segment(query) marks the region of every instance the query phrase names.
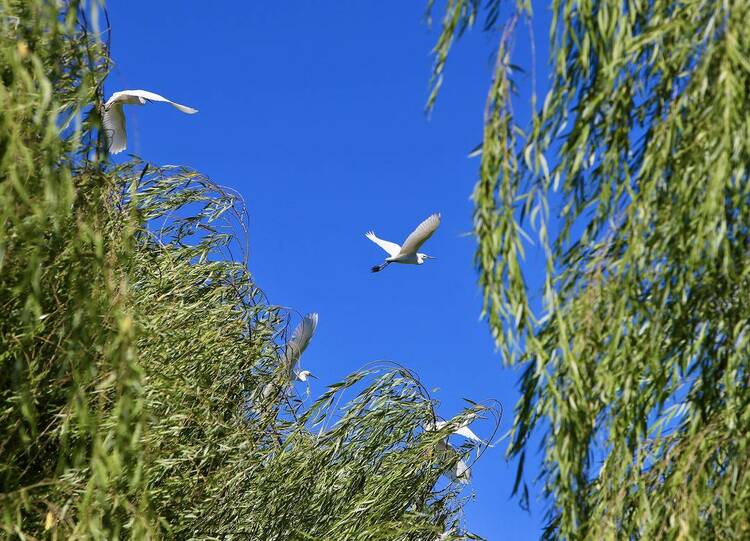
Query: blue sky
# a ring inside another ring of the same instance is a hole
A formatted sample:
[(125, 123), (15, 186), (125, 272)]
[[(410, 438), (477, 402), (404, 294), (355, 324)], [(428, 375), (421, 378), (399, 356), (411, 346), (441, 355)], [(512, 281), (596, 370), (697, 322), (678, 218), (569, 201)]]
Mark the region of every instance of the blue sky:
[[(472, 206), (469, 198), (476, 179), (478, 162), (465, 156), (481, 139), (482, 112), (497, 36), (474, 30), (458, 43), (447, 67), (445, 85), (430, 119), (423, 112), (431, 66), (430, 51), (438, 32), (423, 25), (424, 2), (375, 1), (343, 2), (218, 2), (133, 0), (109, 3), (115, 68), (106, 85), (106, 92), (135, 88), (147, 89), (201, 110), (196, 116), (183, 115), (169, 107), (153, 105), (128, 111), (129, 151), (155, 163), (188, 165), (241, 192), (248, 206), (250, 222), (250, 271), (273, 303), (320, 314), (319, 329), (301, 364), (321, 377), (311, 390), (315, 394), (372, 360), (396, 360), (417, 372), (428, 388), (439, 388), (440, 414), (449, 418), (461, 409), (463, 396), (475, 400), (498, 398), (507, 409), (500, 432), (510, 428), (520, 371), (502, 368), (485, 322), (480, 321), (481, 297), (472, 263), (475, 243), (470, 235)], [(516, 466), (505, 462), (503, 445), (487, 452), (473, 468), (472, 500), (464, 517), (469, 529), (489, 539), (538, 539), (544, 508), (538, 496), (533, 494), (531, 515), (510, 497)], [(362, 235), (372, 228), (381, 237), (400, 243), (419, 222), (435, 211), (442, 212), (442, 225), (422, 250), (439, 258), (422, 266), (392, 266), (375, 275), (368, 269), (383, 259), (384, 253)], [(540, 9), (535, 22), (539, 70), (545, 69), (547, 14)], [(528, 42), (523, 31), (518, 34), (514, 63), (529, 66)], [(526, 264), (533, 282), (540, 280), (541, 265), (532, 258)], [(480, 423), (472, 428), (481, 434), (492, 428)], [(528, 77), (521, 80), (521, 92), (528, 92)], [(536, 77), (544, 84), (543, 70)]]

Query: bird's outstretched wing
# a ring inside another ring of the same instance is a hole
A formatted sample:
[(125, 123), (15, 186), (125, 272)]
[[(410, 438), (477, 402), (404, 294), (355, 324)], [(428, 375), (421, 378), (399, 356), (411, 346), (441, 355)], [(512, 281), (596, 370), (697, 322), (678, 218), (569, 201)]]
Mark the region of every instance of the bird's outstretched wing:
[(295, 329), (290, 340), (287, 344), (286, 349), (286, 357), (289, 370), (293, 370), (295, 365), (304, 351), (307, 347), (315, 331), (318, 321), (318, 313), (312, 313), (305, 316), (302, 322)]
[(462, 436), (470, 440), (481, 444), (485, 444), (484, 440), (478, 437), (472, 430), (465, 426), (460, 426), (454, 433), (458, 435)]
[(127, 148), (126, 138), (125, 117), (121, 104), (114, 103), (105, 110), (102, 119), (103, 127), (109, 146), (109, 153), (116, 154), (121, 152)]
[(440, 213), (435, 213), (423, 221), (407, 238), (402, 245), (400, 252), (404, 254), (414, 253), (420, 248), (423, 243), (431, 237), (440, 224)]
[(379, 246), (385, 251), (392, 257), (396, 255), (400, 252), (401, 248), (398, 244), (385, 240), (378, 238), (373, 231), (370, 231), (365, 234), (366, 237)]
[(144, 100), (168, 103), (184, 113), (193, 114), (198, 110), (171, 101), (160, 95), (144, 90), (124, 90), (112, 94), (105, 104), (102, 123), (109, 145), (109, 153), (114, 154), (121, 152), (127, 148), (127, 138), (125, 126), (125, 116), (123, 110), (123, 104), (139, 104)]
[[(465, 424), (460, 426), (455, 430), (452, 433), (466, 438), (477, 443), (484, 444), (486, 443), (480, 438)], [(448, 425), (448, 421), (437, 421), (434, 425), (435, 429), (439, 430)]]
[(144, 90), (125, 90), (123, 91), (115, 92), (110, 98), (107, 103), (108, 104), (129, 98), (140, 98), (151, 101), (167, 103), (173, 106), (182, 112), (188, 114), (193, 114), (198, 112), (196, 109), (174, 102), (158, 94)]

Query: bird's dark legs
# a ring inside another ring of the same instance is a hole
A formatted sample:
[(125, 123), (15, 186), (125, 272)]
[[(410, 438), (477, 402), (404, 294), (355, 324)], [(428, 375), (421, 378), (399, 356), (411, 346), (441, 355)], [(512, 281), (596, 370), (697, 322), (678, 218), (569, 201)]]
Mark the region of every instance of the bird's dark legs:
[(391, 261), (387, 261), (382, 264), (378, 265), (372, 267), (371, 270), (373, 273), (378, 272), (382, 270), (391, 263), (389, 262)]

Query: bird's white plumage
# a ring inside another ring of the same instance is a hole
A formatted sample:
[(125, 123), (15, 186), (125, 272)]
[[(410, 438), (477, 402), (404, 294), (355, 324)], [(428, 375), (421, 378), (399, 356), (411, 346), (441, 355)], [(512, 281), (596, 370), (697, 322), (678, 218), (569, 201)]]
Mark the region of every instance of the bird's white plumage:
[(167, 103), (173, 106), (182, 112), (189, 114), (193, 114), (198, 112), (196, 109), (174, 102), (158, 94), (144, 90), (126, 90), (113, 93), (109, 100), (105, 103), (105, 107), (109, 106), (115, 103), (130, 104), (145, 104), (146, 101), (151, 101)]
[(389, 254), (384, 263), (371, 268), (373, 272), (378, 272), (386, 267), (391, 263), (412, 264), (422, 265), (428, 259), (434, 259), (430, 256), (416, 251), (429, 239), (438, 227), (440, 223), (440, 213), (435, 213), (422, 222), (406, 239), (402, 245), (378, 238), (372, 230), (364, 234), (367, 238), (379, 246)]
[[(460, 426), (455, 430), (451, 433), (462, 436), (470, 440), (481, 444), (485, 444), (484, 440), (480, 438), (468, 427), (468, 423)], [(440, 430), (449, 423), (446, 421), (436, 421), (435, 425), (435, 429)]]
[(437, 447), (441, 452), (445, 453), (445, 457), (446, 461), (451, 461), (455, 460), (455, 465), (443, 473), (453, 482), (457, 482), (463, 484), (468, 484), (471, 479), (471, 472), (470, 468), (462, 458), (456, 449), (446, 442), (441, 440), (437, 443)]
[(455, 470), (451, 470), (449, 473), (449, 478), (454, 482), (458, 482), (462, 484), (468, 484), (471, 480), (471, 470), (469, 466), (461, 459), (459, 459), (456, 464)]
[(465, 426), (464, 426), (457, 429), (454, 433), (461, 436), (478, 443), (484, 444), (484, 441), (475, 434), (472, 430)]
[(126, 138), (125, 118), (122, 106), (118, 105), (114, 105), (105, 110), (102, 121), (104, 130), (109, 142), (109, 153), (114, 154), (120, 153), (127, 148)]
[(446, 541), (451, 538), (454, 534), (455, 532), (455, 528), (451, 528), (451, 529), (444, 532), (438, 536), (435, 540), (436, 541)]
[(300, 381), (305, 382), (310, 378), (315, 376), (308, 370), (297, 371), (296, 366), (302, 354), (308, 346), (317, 326), (318, 318), (318, 313), (307, 314), (293, 332), (291, 339), (287, 342), (282, 362), (283, 379), (266, 383), (256, 395), (253, 407), (257, 414), (262, 412), (263, 404), (268, 403), (272, 397), (285, 396), (291, 387), (293, 381)]
[(174, 102), (158, 94), (144, 90), (125, 90), (113, 93), (105, 104), (102, 121), (104, 130), (109, 143), (109, 153), (114, 154), (121, 152), (127, 148), (127, 138), (123, 105), (142, 105), (149, 101), (168, 103), (182, 112), (188, 114), (198, 113), (196, 109)]
[(255, 390), (252, 402), (252, 409), (257, 414), (262, 414), (266, 408), (270, 407), (271, 403), (271, 399), (281, 395), (281, 387), (272, 382), (268, 382), (261, 388)]
[(295, 371), (295, 367), (299, 360), (302, 354), (308, 346), (311, 339), (316, 329), (318, 321), (318, 313), (310, 313), (304, 317), (302, 321), (295, 329), (290, 340), (287, 344), (285, 353), (286, 357), (287, 368), (291, 379), (299, 379), (304, 382), (309, 374), (309, 371), (303, 380), (298, 375)]
[(369, 231), (369, 232), (365, 234), (366, 237), (379, 246), (385, 251), (392, 257), (396, 256), (401, 250), (401, 246), (393, 242), (381, 239), (377, 237), (373, 231)]
[(407, 254), (416, 253), (423, 243), (431, 237), (440, 224), (441, 217), (439, 213), (435, 213), (423, 221), (407, 238), (401, 246), (400, 250), (401, 254)]
[(273, 383), (268, 382), (264, 385), (261, 392), (261, 396), (263, 400), (267, 400), (273, 395), (278, 392), (278, 387)]
[(295, 378), (299, 381), (305, 382), (306, 381), (311, 377), (315, 377), (311, 372), (307, 370), (305, 370), (295, 373)]

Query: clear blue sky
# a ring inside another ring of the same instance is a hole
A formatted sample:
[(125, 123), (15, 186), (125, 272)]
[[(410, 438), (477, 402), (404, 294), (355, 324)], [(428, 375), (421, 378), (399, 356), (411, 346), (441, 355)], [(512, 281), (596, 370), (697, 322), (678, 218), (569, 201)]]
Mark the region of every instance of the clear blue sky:
[[(105, 91), (144, 88), (200, 110), (196, 116), (186, 116), (169, 107), (153, 105), (128, 111), (129, 151), (155, 163), (188, 165), (243, 194), (250, 213), (250, 271), (273, 303), (321, 314), (318, 331), (301, 363), (321, 378), (312, 387), (313, 395), (372, 360), (395, 360), (416, 371), (428, 388), (439, 388), (440, 414), (447, 418), (461, 410), (462, 398), (502, 400), (506, 410), (501, 433), (510, 428), (520, 372), (502, 368), (485, 322), (479, 321), (481, 297), (472, 263), (475, 243), (470, 235), (472, 206), (469, 198), (476, 178), (478, 162), (465, 156), (481, 139), (482, 111), (497, 37), (476, 29), (459, 42), (449, 63), (439, 102), (430, 120), (423, 114), (431, 65), (430, 51), (438, 32), (423, 25), (425, 1), (287, 2), (130, 1), (109, 3), (115, 66)], [(503, 443), (475, 464), (465, 520), (470, 529), (489, 539), (536, 539), (543, 521), (543, 505), (535, 488), (529, 515), (510, 496), (516, 465), (505, 463)], [(422, 250), (439, 258), (420, 267), (392, 266), (375, 275), (370, 270), (385, 254), (362, 235), (371, 228), (382, 237), (399, 243), (422, 220), (436, 210), (443, 214), (442, 226)], [(540, 85), (544, 82), (548, 17), (540, 5), (536, 23)], [(527, 38), (520, 32), (514, 62), (528, 67)], [(538, 261), (527, 262), (533, 279)], [(491, 428), (478, 423), (474, 428), (482, 434)], [(528, 91), (528, 76), (520, 89)]]

